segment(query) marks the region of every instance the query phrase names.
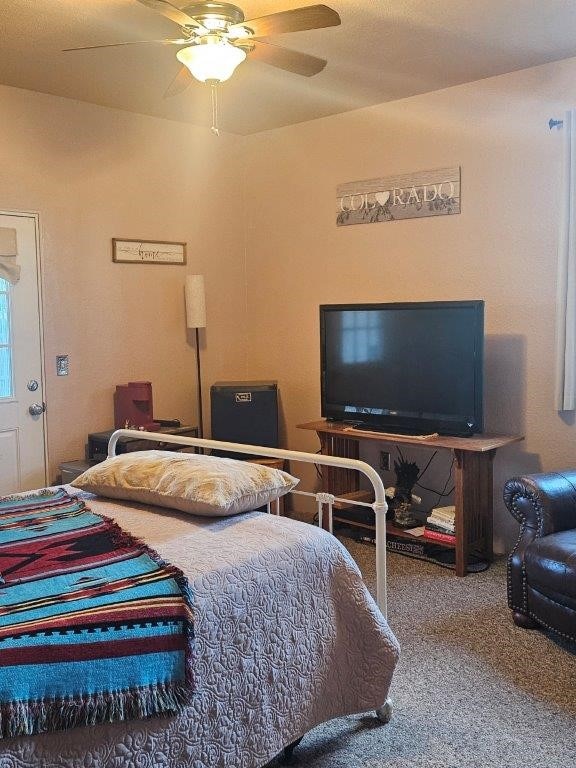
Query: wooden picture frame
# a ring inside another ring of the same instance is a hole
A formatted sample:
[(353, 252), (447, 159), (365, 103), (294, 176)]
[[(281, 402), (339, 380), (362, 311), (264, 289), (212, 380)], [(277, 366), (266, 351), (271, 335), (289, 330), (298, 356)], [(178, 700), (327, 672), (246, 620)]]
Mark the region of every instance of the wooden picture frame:
[(186, 264), (186, 242), (162, 241), (139, 239), (130, 239), (112, 238), (112, 261), (116, 263), (182, 265)]

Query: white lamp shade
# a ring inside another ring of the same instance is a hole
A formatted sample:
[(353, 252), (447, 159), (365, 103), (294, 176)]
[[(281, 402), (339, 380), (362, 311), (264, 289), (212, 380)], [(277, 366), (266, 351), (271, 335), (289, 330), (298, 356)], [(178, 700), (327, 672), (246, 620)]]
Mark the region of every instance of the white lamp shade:
[(186, 278), (185, 287), (186, 321), (188, 328), (202, 328), (206, 327), (206, 315), (205, 296), (204, 279), (203, 275), (188, 275)]
[(245, 51), (232, 45), (226, 40), (211, 36), (207, 36), (203, 42), (180, 49), (176, 55), (179, 61), (186, 66), (197, 80), (204, 82), (211, 80), (222, 82), (229, 79), (238, 65), (246, 59)]

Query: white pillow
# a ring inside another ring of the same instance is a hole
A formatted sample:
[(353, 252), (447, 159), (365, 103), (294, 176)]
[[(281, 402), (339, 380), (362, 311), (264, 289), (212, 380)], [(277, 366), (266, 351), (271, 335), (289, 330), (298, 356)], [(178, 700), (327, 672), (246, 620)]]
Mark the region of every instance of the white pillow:
[(233, 515), (257, 508), (289, 492), (300, 481), (284, 471), (245, 461), (193, 454), (151, 450), (122, 454), (93, 466), (73, 481), (73, 486), (98, 495), (172, 508), (192, 514), (206, 516), (220, 516)]

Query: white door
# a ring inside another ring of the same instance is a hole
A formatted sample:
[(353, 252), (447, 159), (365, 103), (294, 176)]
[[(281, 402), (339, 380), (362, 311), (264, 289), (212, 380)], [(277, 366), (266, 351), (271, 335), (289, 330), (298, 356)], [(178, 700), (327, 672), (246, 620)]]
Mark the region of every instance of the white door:
[(0, 228), (13, 231), (0, 233), (11, 238), (15, 229), (17, 254), (15, 260), (21, 268), (20, 280), (13, 285), (0, 275), (0, 494), (4, 495), (46, 486), (45, 429), (38, 268), (38, 221), (34, 215), (0, 214)]

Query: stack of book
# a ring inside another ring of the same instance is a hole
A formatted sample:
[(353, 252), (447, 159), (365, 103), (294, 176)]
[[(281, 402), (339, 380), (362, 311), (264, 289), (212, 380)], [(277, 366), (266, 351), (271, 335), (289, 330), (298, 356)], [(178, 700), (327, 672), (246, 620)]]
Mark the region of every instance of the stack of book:
[(424, 529), (424, 537), (430, 540), (442, 542), (448, 544), (456, 544), (455, 529), (455, 506), (447, 506), (432, 509), (431, 513), (428, 517)]

